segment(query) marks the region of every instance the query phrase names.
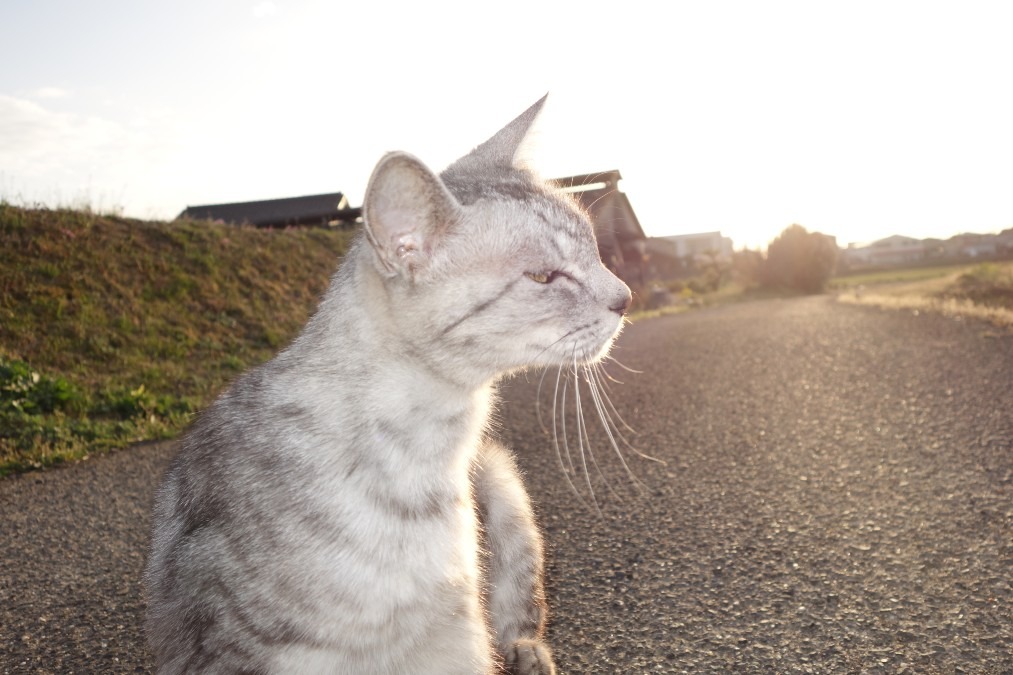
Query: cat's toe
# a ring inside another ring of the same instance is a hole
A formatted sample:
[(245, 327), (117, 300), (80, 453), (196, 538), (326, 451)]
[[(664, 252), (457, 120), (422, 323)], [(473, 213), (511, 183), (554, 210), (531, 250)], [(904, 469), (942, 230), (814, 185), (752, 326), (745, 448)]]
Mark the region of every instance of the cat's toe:
[(549, 646), (539, 640), (520, 639), (513, 643), (507, 655), (507, 663), (508, 671), (513, 675), (555, 675), (556, 671)]

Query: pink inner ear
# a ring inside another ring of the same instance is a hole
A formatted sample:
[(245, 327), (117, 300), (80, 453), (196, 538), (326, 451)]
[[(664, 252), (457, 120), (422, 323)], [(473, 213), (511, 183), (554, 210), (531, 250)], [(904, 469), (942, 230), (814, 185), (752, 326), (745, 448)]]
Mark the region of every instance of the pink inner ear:
[(364, 204), (367, 231), (371, 234), (370, 238), (387, 266), (418, 267), (423, 264), (424, 254), (432, 250), (448, 222), (455, 216), (457, 205), (438, 177), (415, 158), (404, 153), (392, 153), (382, 158), (370, 180)]
[(421, 249), (417, 237), (413, 234), (407, 234), (396, 237), (392, 237), (393, 247), (398, 258), (404, 258), (408, 256), (413, 256)]

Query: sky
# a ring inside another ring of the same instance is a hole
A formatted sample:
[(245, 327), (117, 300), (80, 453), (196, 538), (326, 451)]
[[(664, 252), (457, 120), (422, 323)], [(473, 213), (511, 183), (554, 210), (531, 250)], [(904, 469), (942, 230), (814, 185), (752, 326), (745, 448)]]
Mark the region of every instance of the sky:
[(566, 2), (515, 0), (506, 3), (271, 0), (90, 1), (3, 0), (0, 11), (0, 167), (0, 197), (15, 203), (78, 206), (148, 219), (171, 219), (187, 206), (341, 191), (357, 206), (375, 162), (388, 150), (408, 150), (438, 171), (496, 131), (548, 91), (549, 98), (527, 154), (532, 167), (547, 178), (615, 169), (647, 235), (660, 236), (720, 230), (739, 248), (764, 246), (791, 223), (836, 236), (841, 245), (894, 235), (945, 238), (960, 232), (995, 232), (1013, 225), (1013, 3), (968, 1), (732, 2)]

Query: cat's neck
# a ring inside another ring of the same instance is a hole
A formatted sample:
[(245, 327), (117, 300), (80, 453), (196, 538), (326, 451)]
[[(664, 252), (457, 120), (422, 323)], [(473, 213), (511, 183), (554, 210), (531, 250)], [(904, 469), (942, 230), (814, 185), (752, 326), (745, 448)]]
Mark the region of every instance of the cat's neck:
[(432, 458), (434, 471), (441, 462), (459, 463), (463, 454), (474, 449), (487, 424), (494, 399), (493, 379), (481, 379), (469, 373), (451, 372), (442, 366), (437, 347), (430, 346), (428, 352), (412, 340), (418, 336), (401, 334), (390, 317), (392, 301), (369, 257), (369, 248), (358, 245), (351, 250), (317, 312), (298, 339), (278, 358), (281, 378), (290, 382), (279, 389), (297, 392), (312, 401), (314, 418), (337, 433), (346, 433), (350, 425), (356, 428), (366, 443), (391, 448), (388, 459), (397, 464), (399, 451), (416, 458)]
[(489, 389), (496, 379), (495, 375), (468, 367), (449, 346), (425, 337), (425, 331), (403, 318), (410, 314), (419, 323), (434, 319), (413, 303), (410, 291), (382, 278), (374, 263), (370, 249), (361, 238), (353, 246), (327, 292), (319, 309), (294, 347), (303, 352), (301, 359), (309, 358), (310, 367), (321, 358), (333, 362), (335, 358), (354, 369), (365, 368), (392, 373), (404, 373), (413, 383), (424, 384), (430, 395), (450, 400), (469, 400), (478, 392)]

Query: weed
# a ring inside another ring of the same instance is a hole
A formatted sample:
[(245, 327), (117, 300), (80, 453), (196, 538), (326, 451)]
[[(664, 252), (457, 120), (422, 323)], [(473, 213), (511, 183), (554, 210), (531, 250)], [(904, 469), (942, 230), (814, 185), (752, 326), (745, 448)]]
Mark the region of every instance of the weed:
[(141, 440), (172, 437), (242, 369), (267, 360), (299, 330), (315, 307), (349, 241), (349, 233), (298, 229), (271, 231), (201, 222), (154, 223), (68, 210), (28, 209), (0, 203), (0, 400), (0, 474), (63, 462)]

